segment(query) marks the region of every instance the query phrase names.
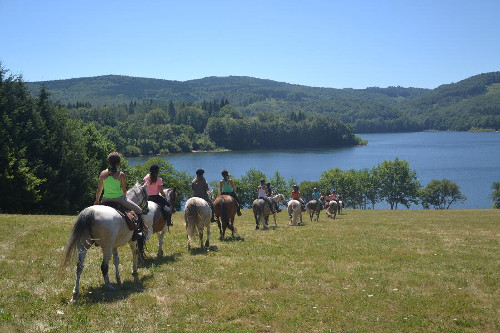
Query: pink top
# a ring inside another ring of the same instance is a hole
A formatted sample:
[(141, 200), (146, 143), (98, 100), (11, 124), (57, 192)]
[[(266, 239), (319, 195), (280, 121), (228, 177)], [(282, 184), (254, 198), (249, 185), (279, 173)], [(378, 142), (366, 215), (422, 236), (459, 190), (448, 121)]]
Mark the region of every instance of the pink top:
[(163, 183), (163, 181), (161, 177), (157, 177), (157, 181), (156, 182), (151, 184), (150, 181), (150, 174), (147, 174), (142, 181), (147, 182), (147, 191), (148, 195), (159, 195), (160, 193), (160, 189), (162, 189)]

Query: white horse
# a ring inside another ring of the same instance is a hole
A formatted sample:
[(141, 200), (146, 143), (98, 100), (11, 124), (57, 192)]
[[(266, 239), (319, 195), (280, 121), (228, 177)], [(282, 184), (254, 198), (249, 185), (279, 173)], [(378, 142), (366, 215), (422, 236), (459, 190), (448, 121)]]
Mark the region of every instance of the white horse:
[(292, 225), (303, 224), (302, 219), (302, 208), (301, 203), (297, 200), (291, 199), (288, 203), (287, 207), (289, 218), (289, 224)]
[[(210, 230), (210, 225), (212, 212), (210, 206), (204, 199), (197, 197), (193, 197), (186, 201), (184, 213), (186, 229), (187, 234), (188, 238), (187, 245), (188, 251), (191, 250), (191, 243), (194, 242), (194, 236), (196, 231), (198, 232), (200, 240), (200, 247), (203, 251), (204, 247), (209, 248)], [(204, 246), (203, 243), (203, 233), (206, 226), (207, 232), (207, 238)]]
[[(133, 232), (119, 213), (113, 208), (103, 205), (95, 205), (90, 207), (85, 208), (79, 215), (63, 251), (60, 268), (60, 272), (74, 258), (76, 253), (78, 259), (75, 285), (71, 302), (76, 301), (79, 293), (79, 287), (80, 277), (82, 273), (87, 250), (94, 244), (101, 247), (103, 255), (101, 270), (105, 284), (110, 290), (115, 290), (110, 282), (108, 274), (109, 266), (109, 259), (113, 256), (116, 274), (116, 278), (118, 285), (122, 284), (119, 272), (119, 260), (117, 248), (122, 246), (128, 243), (132, 251), (133, 259), (133, 267), (132, 274), (137, 282), (138, 276), (137, 270), (138, 262), (138, 258), (141, 253), (137, 241), (132, 241)], [(127, 198), (137, 204), (146, 212), (148, 206), (146, 187), (135, 184), (136, 185), (127, 191)], [(143, 216), (145, 238), (148, 239), (152, 233), (153, 219), (151, 214)]]
[[(269, 221), (269, 215), (273, 215), (274, 222), (276, 228), (277, 226), (276, 217), (276, 213), (272, 213), (267, 203), (262, 199), (255, 199), (252, 204), (252, 208), (256, 224), (256, 229), (259, 229), (259, 225), (262, 224), (264, 230), (268, 229)], [(282, 194), (278, 194), (269, 198), (273, 203), (280, 204), (280, 203), (286, 206), (287, 204)]]
[(327, 217), (334, 219), (336, 218), (338, 207), (337, 203), (335, 200), (331, 200), (326, 208), (326, 213)]
[[(171, 208), (165, 207), (167, 211), (167, 219), (165, 219), (161, 211), (161, 207), (156, 203), (148, 200), (148, 207), (149, 211), (148, 216), (151, 216), (153, 220), (152, 228), (152, 232), (157, 234), (159, 243), (158, 248), (157, 257), (163, 257), (163, 248), (164, 237), (169, 229), (169, 225), (171, 222), (173, 211)], [(173, 205), (173, 203), (170, 197), (170, 189), (164, 190), (166, 200)]]

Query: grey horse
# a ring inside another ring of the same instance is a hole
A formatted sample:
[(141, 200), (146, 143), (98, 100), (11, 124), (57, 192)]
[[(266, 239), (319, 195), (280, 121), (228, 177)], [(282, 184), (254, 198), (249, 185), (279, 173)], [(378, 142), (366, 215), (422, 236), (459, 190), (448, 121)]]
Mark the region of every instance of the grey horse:
[(307, 203), (305, 207), (307, 211), (309, 214), (311, 222), (313, 221), (313, 218), (316, 213), (316, 216), (315, 221), (318, 222), (319, 218), (320, 212), (323, 208), (323, 206), (321, 202), (317, 200), (313, 199)]

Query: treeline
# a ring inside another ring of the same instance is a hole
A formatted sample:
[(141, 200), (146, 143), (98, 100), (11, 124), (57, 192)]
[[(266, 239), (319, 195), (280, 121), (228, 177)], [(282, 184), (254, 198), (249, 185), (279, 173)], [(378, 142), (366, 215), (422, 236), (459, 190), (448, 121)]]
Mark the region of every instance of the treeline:
[(198, 105), (186, 102), (158, 101), (129, 102), (129, 104), (116, 107), (81, 107), (69, 109), (69, 117), (91, 123), (95, 123), (98, 130), (116, 145), (117, 149), (127, 156), (149, 155), (220, 149), (246, 150), (260, 148), (296, 148), (319, 147), (338, 147), (358, 145), (362, 142), (355, 136), (351, 127), (340, 121), (326, 115), (310, 114), (300, 111), (282, 113), (262, 112), (254, 116), (246, 116), (226, 99), (205, 101)]
[(81, 209), (83, 203), (91, 202), (97, 185), (97, 175), (106, 165), (107, 154), (114, 149), (114, 145), (99, 132), (93, 124), (70, 118), (65, 108), (50, 103), (46, 89), (42, 89), (37, 97), (32, 97), (21, 79), (7, 74), (6, 70), (0, 67), (0, 108), (1, 112), (0, 143), (0, 212), (31, 213), (74, 213)]
[(417, 88), (389, 87), (385, 88), (372, 87), (364, 89), (338, 89), (310, 87), (248, 77), (212, 77), (182, 82), (119, 76), (105, 76), (38, 83), (30, 83), (29, 87), (38, 93), (41, 84), (46, 84), (48, 90), (53, 93), (53, 99), (72, 108), (82, 106), (89, 109), (89, 105), (100, 107), (133, 104), (147, 104), (164, 103), (161, 109), (167, 110), (169, 101), (173, 101), (177, 110), (184, 108), (182, 104), (200, 107), (211, 117), (211, 108), (220, 107), (221, 101), (229, 100), (234, 108), (248, 117), (254, 117), (261, 113), (270, 113), (279, 114), (302, 111), (308, 115), (319, 114), (328, 116), (351, 125), (355, 133), (380, 132), (397, 132), (431, 130), (453, 130), (464, 131), (474, 129), (500, 129), (500, 72), (493, 72), (474, 76), (456, 83), (443, 85), (433, 90)]
[[(239, 196), (243, 204), (248, 207), (255, 200), (257, 189), (260, 179), (267, 179), (274, 191), (285, 195), (288, 201), (290, 197), (290, 192), (294, 184), (298, 185), (305, 202), (312, 199), (311, 195), (315, 186), (325, 195), (334, 190), (343, 196), (346, 207), (357, 209), (375, 208), (376, 203), (386, 203), (392, 209), (403, 207), (409, 208), (413, 205), (420, 205), (425, 209), (433, 208), (438, 209), (448, 209), (452, 204), (466, 200), (466, 197), (462, 194), (458, 185), (446, 179), (432, 181), (423, 188), (419, 182), (415, 171), (410, 169), (408, 162), (397, 158), (393, 161), (384, 161), (372, 169), (352, 170), (345, 171), (338, 168), (334, 168), (323, 172), (319, 180), (313, 181), (304, 181), (299, 184), (293, 179), (285, 180), (278, 171), (270, 178), (258, 170), (252, 169), (240, 178), (233, 178)], [(218, 195), (218, 182), (213, 180), (214, 195)]]

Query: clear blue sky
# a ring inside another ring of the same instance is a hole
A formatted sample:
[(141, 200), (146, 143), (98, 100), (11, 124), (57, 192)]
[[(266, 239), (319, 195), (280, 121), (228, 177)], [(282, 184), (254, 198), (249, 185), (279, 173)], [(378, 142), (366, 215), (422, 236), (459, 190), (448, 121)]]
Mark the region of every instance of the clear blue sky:
[(311, 86), (342, 88), (357, 88), (394, 86), (432, 88), (482, 73), (500, 70), (500, 0), (370, 0), (320, 0), (189, 1), (67, 0), (0, 0), (0, 62), (13, 74), (22, 75), (25, 81), (51, 80), (114, 74), (183, 81), (211, 76), (241, 75)]

